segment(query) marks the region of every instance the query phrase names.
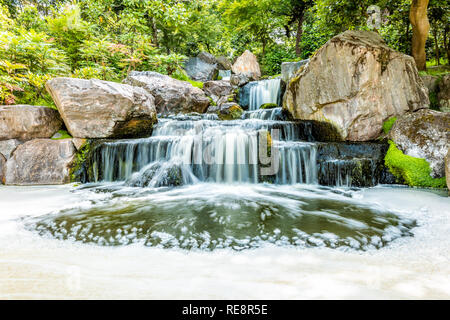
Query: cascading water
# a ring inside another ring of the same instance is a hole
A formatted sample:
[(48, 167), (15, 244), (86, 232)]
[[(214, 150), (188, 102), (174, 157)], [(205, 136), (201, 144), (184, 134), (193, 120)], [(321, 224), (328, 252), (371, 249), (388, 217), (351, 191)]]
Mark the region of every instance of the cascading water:
[(255, 110), (259, 109), (261, 105), (269, 103), (279, 104), (280, 100), (281, 84), (281, 79), (277, 78), (275, 79), (271, 79), (258, 81), (250, 88), (249, 97), (249, 110)]
[[(415, 227), (415, 221), (402, 218), (379, 207), (368, 207), (352, 198), (354, 189), (333, 189), (321, 186), (369, 186), (378, 183), (379, 165), (386, 145), (380, 144), (324, 143), (319, 141), (320, 130), (310, 121), (289, 121), (284, 111), (279, 108), (245, 111), (239, 120), (222, 121), (214, 114), (190, 114), (162, 116), (149, 138), (95, 142), (90, 150), (85, 168), (89, 168), (85, 174), (88, 182), (98, 182), (80, 187), (82, 193), (93, 189), (97, 195), (104, 193), (106, 199), (86, 208), (77, 207), (27, 221), (27, 228), (45, 236), (110, 246), (138, 243), (156, 247), (210, 250), (225, 248), (240, 250), (259, 247), (268, 243), (277, 245), (306, 247), (317, 246), (363, 250), (382, 247), (396, 238), (411, 235), (410, 230)], [(261, 95), (276, 82), (271, 80), (259, 84), (257, 90)], [(256, 104), (274, 101), (276, 89), (270, 89), (268, 94)]]
[(281, 108), (246, 112), (241, 120), (227, 121), (212, 120), (210, 115), (176, 116), (161, 119), (150, 138), (106, 142), (98, 146), (94, 152), (93, 163), (94, 181), (125, 181), (136, 186), (158, 186), (162, 183), (154, 177), (161, 177), (164, 185), (179, 185), (197, 182), (256, 183), (273, 179), (278, 183), (317, 183), (316, 152), (315, 145), (308, 142), (313, 140), (309, 124), (278, 120), (282, 118)]

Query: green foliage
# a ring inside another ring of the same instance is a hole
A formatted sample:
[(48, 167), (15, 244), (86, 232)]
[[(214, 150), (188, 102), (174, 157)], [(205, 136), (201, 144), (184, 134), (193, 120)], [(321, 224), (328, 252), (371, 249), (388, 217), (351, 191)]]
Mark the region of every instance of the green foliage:
[(387, 134), (389, 133), (392, 127), (396, 121), (397, 119), (397, 117), (392, 117), (390, 118), (384, 122), (382, 128), (384, 133)]
[(385, 164), (393, 175), (401, 182), (413, 187), (423, 187), (442, 188), (446, 188), (446, 182), (445, 177), (441, 178), (432, 178), (430, 174), (431, 170), (429, 163), (425, 159), (417, 158), (406, 155), (400, 150), (397, 147), (393, 141), (389, 141), (390, 145), (385, 157)]
[(434, 76), (441, 77), (445, 75), (450, 73), (450, 66), (446, 65), (448, 66), (439, 66), (427, 67), (427, 70), (425, 71), (419, 71), (419, 74), (422, 75), (430, 75)]
[(262, 60), (261, 63), (263, 74), (268, 75), (273, 75), (281, 73), (281, 63), (287, 61), (292, 61), (296, 59), (294, 48), (290, 49), (283, 46), (278, 45), (274, 45), (267, 51)]
[(79, 64), (82, 60), (81, 52), (80, 51), (83, 40), (89, 39), (91, 33), (89, 24), (81, 18), (80, 6), (76, 5), (66, 5), (60, 13), (55, 12), (54, 16), (47, 19), (48, 23), (49, 32), (56, 40), (60, 48), (64, 50), (70, 60), (70, 64), (73, 70), (79, 66)]
[(429, 92), (430, 108), (430, 109), (438, 111), (440, 110), (439, 102), (437, 96), (436, 92)]

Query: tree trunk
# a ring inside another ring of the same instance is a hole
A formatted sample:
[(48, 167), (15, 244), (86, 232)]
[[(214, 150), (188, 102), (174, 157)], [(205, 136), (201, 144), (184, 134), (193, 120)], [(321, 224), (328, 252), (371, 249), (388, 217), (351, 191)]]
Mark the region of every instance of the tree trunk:
[(159, 43), (158, 39), (157, 30), (156, 24), (153, 17), (150, 17), (150, 21), (152, 32), (152, 37), (153, 43), (158, 49), (159, 47)]
[(435, 55), (437, 63), (437, 65), (440, 65), (440, 61), (439, 48), (437, 36), (437, 29), (435, 28), (433, 28), (433, 35), (435, 47)]
[(303, 30), (303, 24), (304, 14), (304, 10), (301, 12), (300, 13), (298, 19), (298, 24), (297, 28), (296, 41), (295, 47), (296, 57), (300, 57), (302, 52), (301, 49), (301, 41)]
[(448, 33), (450, 29), (449, 27), (445, 27), (444, 32), (444, 48), (446, 52), (447, 56), (447, 64), (450, 65), (450, 44), (448, 38)]
[(265, 54), (267, 42), (267, 39), (263, 36), (261, 41), (262, 43), (262, 55), (264, 56)]
[(426, 70), (426, 57), (425, 46), (429, 31), (430, 27), (427, 15), (427, 7), (430, 0), (412, 0), (410, 11), (409, 15), (413, 33), (412, 40), (412, 54), (415, 60), (418, 70)]

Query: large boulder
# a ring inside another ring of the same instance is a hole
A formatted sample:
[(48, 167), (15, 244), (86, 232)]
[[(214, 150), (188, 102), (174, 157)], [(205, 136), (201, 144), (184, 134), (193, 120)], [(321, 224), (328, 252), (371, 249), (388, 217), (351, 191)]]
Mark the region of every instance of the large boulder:
[(218, 63), (215, 57), (211, 54), (205, 52), (201, 52), (197, 57), (193, 57), (188, 59), (184, 66), (185, 71), (190, 78), (197, 81), (207, 81), (215, 79), (218, 73)]
[(432, 171), (432, 175), (435, 179), (445, 176), (445, 169), (444, 160), (450, 144), (450, 113), (445, 113), (426, 109), (415, 112), (407, 113), (397, 119), (389, 133), (389, 137), (405, 155), (426, 159), (430, 164)]
[(141, 87), (153, 95), (155, 99), (156, 108), (158, 113), (188, 113), (193, 112), (204, 113), (207, 109), (210, 101), (201, 89), (194, 87), (188, 82), (174, 79), (169, 76), (149, 71), (142, 72), (134, 71), (125, 79), (125, 83)]
[(43, 106), (19, 105), (4, 105), (0, 107), (0, 140), (18, 139), (23, 140), (28, 140), (36, 138), (49, 138), (62, 127), (62, 121), (57, 111), (51, 108)]
[(90, 80), (71, 78), (55, 78), (46, 82), (46, 88), (54, 100), (69, 132), (74, 138), (115, 138), (138, 137), (150, 135), (153, 124), (157, 122), (153, 96), (141, 88), (123, 84), (94, 79)]
[(301, 67), (309, 62), (309, 59), (305, 59), (307, 60), (303, 60), (294, 62), (283, 62), (281, 65), (281, 76), (282, 80), (287, 84), (289, 80), (300, 68)]
[(408, 111), (413, 111), (424, 108), (428, 108), (429, 104), (428, 92), (418, 74), (416, 66), (413, 58), (389, 48), (377, 33), (366, 31), (346, 31), (328, 41), (295, 76), (290, 80), (284, 99), (284, 108), (288, 110), (295, 119), (313, 120), (331, 123), (336, 129), (342, 140), (357, 141), (366, 141), (376, 139), (381, 134), (383, 122), (391, 117), (401, 115)]
[(9, 159), (13, 152), (16, 148), (19, 145), (23, 143), (23, 141), (16, 139), (10, 139), (8, 140), (4, 140), (0, 141), (0, 153), (3, 154), (6, 159)]
[(4, 177), (5, 184), (10, 185), (35, 185), (64, 184), (70, 182), (70, 167), (74, 159), (76, 151), (71, 139), (58, 140), (44, 139), (34, 139), (23, 144), (17, 147), (12, 156), (6, 163), (6, 171)]
[(241, 56), (237, 58), (237, 59), (233, 65), (232, 68), (233, 73), (238, 74), (243, 74), (252, 79), (257, 81), (261, 77), (261, 73), (259, 64), (255, 55), (248, 50), (246, 50)]
[(450, 112), (450, 74), (448, 74), (443, 77), (439, 83), (438, 104), (439, 102), (440, 109), (441, 111), (446, 112)]
[(221, 97), (230, 95), (233, 91), (233, 89), (229, 81), (222, 80), (218, 80), (216, 81), (208, 81), (204, 83), (203, 90), (207, 95), (213, 99), (213, 101), (217, 103), (217, 102)]
[(5, 157), (0, 152), (0, 184), (4, 183), (4, 176), (6, 168), (6, 161), (7, 161)]

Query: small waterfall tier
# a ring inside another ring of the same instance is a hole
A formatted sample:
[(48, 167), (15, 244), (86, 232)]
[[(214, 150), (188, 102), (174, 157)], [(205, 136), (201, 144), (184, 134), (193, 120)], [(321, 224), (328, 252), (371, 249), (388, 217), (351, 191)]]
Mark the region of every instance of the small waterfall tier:
[[(255, 183), (271, 180), (289, 183), (317, 183), (316, 170), (316, 146), (309, 142), (314, 140), (311, 134), (311, 126), (307, 123), (273, 120), (262, 120), (256, 116), (244, 114), (243, 119), (231, 121), (210, 120), (207, 116), (191, 115), (172, 116), (160, 119), (150, 138), (112, 141), (104, 141), (94, 147), (91, 159), (92, 174), (90, 181), (125, 181), (133, 186), (147, 186), (178, 185), (198, 182)], [(266, 110), (279, 115), (282, 110)], [(263, 119), (266, 115), (259, 114)]]
[(242, 107), (251, 111), (259, 109), (263, 104), (275, 104), (280, 105), (282, 96), (282, 83), (280, 77), (275, 79), (270, 79), (250, 82), (244, 86), (240, 89), (239, 98), (239, 102)]
[(276, 184), (318, 184), (336, 186), (372, 186), (381, 182), (382, 170), (382, 160), (386, 149), (384, 144), (320, 143), (315, 135), (314, 124), (308, 121), (288, 121), (281, 108), (245, 111), (241, 120), (221, 121), (213, 114), (193, 114), (173, 115), (161, 118), (149, 138), (94, 142), (88, 157), (83, 182), (122, 181), (131, 186), (146, 187), (176, 186), (201, 182), (232, 183), (259, 183), (266, 182)]

